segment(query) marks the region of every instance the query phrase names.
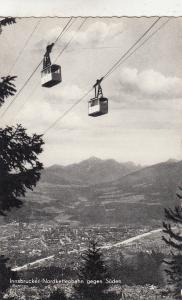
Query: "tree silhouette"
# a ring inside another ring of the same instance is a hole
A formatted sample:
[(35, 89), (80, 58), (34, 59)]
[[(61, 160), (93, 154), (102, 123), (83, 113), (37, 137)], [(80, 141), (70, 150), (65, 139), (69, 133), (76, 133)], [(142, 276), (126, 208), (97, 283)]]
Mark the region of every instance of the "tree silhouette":
[(40, 172), (43, 166), (38, 160), (38, 156), (42, 151), (43, 140), (40, 135), (32, 134), (34, 135), (30, 136), (26, 133), (26, 131), (20, 124), (15, 127), (8, 126), (4, 129), (0, 129), (0, 214), (5, 215), (4, 212), (8, 210), (13, 207), (20, 207), (22, 203), (20, 197), (24, 197), (27, 189), (31, 190), (36, 184), (40, 177)]
[(10, 96), (13, 96), (15, 94), (16, 90), (15, 84), (12, 82), (15, 80), (16, 76), (5, 76), (7, 77), (3, 77), (1, 78), (0, 87), (0, 106), (6, 101), (4, 100)]
[[(15, 86), (13, 82), (15, 80), (16, 76), (6, 76), (1, 78), (0, 87), (0, 106), (4, 103), (6, 98), (15, 94), (16, 90)], [(2, 26), (5, 26), (10, 25), (14, 23), (16, 23), (16, 19), (11, 17), (9, 17), (2, 19), (0, 22), (0, 35), (2, 31)]]
[[(172, 248), (171, 254), (172, 258), (169, 260), (165, 260), (165, 262), (168, 267), (165, 271), (167, 275), (168, 279), (168, 282), (171, 288), (172, 293), (175, 298), (173, 299), (181, 299), (182, 281), (182, 236), (181, 232), (182, 220), (182, 210), (181, 205), (179, 205), (174, 208), (174, 210), (170, 209), (165, 209), (165, 216), (168, 221), (169, 222), (163, 222), (163, 231), (168, 237), (164, 236), (162, 237), (166, 244), (171, 250)], [(181, 201), (182, 197), (180, 191), (181, 193), (182, 192), (182, 188), (179, 188), (180, 192), (176, 193), (178, 200)]]
[(79, 271), (78, 273), (79, 283), (74, 285), (75, 292), (74, 299), (79, 300), (92, 300), (119, 299), (115, 293), (108, 292), (108, 285), (106, 282), (106, 278), (108, 277), (108, 273), (103, 259), (103, 255), (99, 247), (97, 242), (92, 240), (90, 243), (88, 248), (82, 256), (82, 261), (80, 265)]
[(14, 280), (17, 279), (17, 275), (16, 272), (11, 271), (11, 269), (8, 265), (7, 267), (8, 258), (5, 258), (2, 254), (0, 257), (0, 298), (2, 299), (4, 292), (10, 287), (11, 283), (10, 284), (10, 279)]
[[(42, 151), (43, 141), (41, 135), (34, 134), (29, 136), (24, 128), (19, 124), (15, 126), (6, 126), (4, 129), (0, 128), (0, 215), (4, 215), (9, 210), (14, 207), (20, 207), (22, 204), (22, 199), (29, 188), (31, 191), (36, 184), (40, 177), (40, 172), (44, 166), (38, 161), (38, 156)], [(10, 286), (10, 278), (12, 279), (16, 277), (16, 273), (12, 272), (10, 267), (7, 265), (8, 259), (3, 256), (0, 256), (0, 293), (1, 299), (6, 291)], [(14, 82), (16, 76), (7, 76), (0, 79), (0, 107), (9, 96), (13, 96), (16, 92), (16, 88)], [(0, 34), (2, 31), (2, 26), (10, 25), (16, 22), (14, 18), (5, 18), (0, 21)]]
[(2, 26), (5, 26), (10, 25), (16, 23), (16, 19), (12, 17), (5, 17), (7, 18), (2, 18), (4, 19), (0, 20), (0, 35), (2, 32)]
[[(41, 135), (33, 134), (32, 136), (28, 135), (25, 128), (24, 128), (19, 124), (15, 126), (6, 126), (4, 129), (0, 128), (0, 215), (5, 215), (5, 212), (14, 207), (20, 207), (22, 203), (22, 197), (24, 197), (27, 189), (33, 189), (40, 177), (40, 172), (44, 166), (38, 161), (38, 156), (42, 151), (43, 140)], [(9, 76), (2, 77), (0, 83), (0, 107), (9, 96), (13, 96), (16, 92), (16, 88), (14, 82), (16, 76)], [(16, 22), (15, 18), (5, 18), (0, 21), (0, 28), (3, 26), (9, 25)]]
[(3, 18), (0, 22), (0, 26), (4, 26), (9, 25), (16, 23), (16, 19), (13, 17), (5, 17), (7, 18)]

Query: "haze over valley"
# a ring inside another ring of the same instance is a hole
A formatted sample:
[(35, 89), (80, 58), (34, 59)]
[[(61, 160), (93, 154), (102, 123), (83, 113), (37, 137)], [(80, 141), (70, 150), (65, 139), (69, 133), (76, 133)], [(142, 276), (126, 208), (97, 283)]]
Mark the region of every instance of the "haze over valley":
[(96, 157), (92, 157), (77, 164), (65, 166), (54, 165), (45, 169), (42, 173), (41, 179), (34, 191), (27, 193), (25, 204), (22, 208), (8, 215), (9, 221), (15, 220), (29, 222), (46, 222), (50, 221), (71, 224), (78, 226), (105, 224), (152, 224), (159, 221), (163, 218), (164, 211), (164, 207), (174, 206), (177, 187), (180, 183), (182, 176), (182, 161), (169, 160), (165, 162), (146, 167), (142, 167), (131, 162), (121, 163), (111, 159), (107, 160), (102, 160)]

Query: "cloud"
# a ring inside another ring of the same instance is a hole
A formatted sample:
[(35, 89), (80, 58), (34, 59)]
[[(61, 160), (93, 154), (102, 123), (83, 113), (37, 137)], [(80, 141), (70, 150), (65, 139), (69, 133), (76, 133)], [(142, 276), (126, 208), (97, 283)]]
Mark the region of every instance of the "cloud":
[(85, 91), (81, 89), (78, 85), (74, 84), (70, 85), (66, 85), (62, 86), (59, 88), (52, 89), (52, 90), (48, 92), (47, 89), (44, 98), (46, 101), (50, 101), (58, 106), (62, 105), (64, 101), (66, 103), (71, 103), (78, 100), (78, 99), (82, 97), (85, 92)]
[(106, 22), (99, 20), (97, 20), (91, 24), (85, 31), (81, 31), (78, 33), (75, 32), (77, 31), (72, 31), (71, 33), (76, 35), (75, 38), (76, 43), (81, 45), (83, 46), (86, 44), (91, 44), (89, 45), (98, 44), (103, 42), (107, 39), (109, 39), (113, 38), (123, 31), (123, 26), (122, 22), (116, 23), (115, 22), (111, 23), (104, 23)]
[[(62, 40), (55, 45), (55, 49), (60, 49), (59, 43), (63, 46), (67, 44), (69, 40), (73, 38), (71, 47), (76, 46), (82, 47), (98, 45), (103, 43), (104, 41), (109, 40), (117, 36), (123, 31), (123, 24), (121, 20), (119, 22), (113, 21), (106, 23), (104, 21), (97, 19), (87, 26), (86, 25), (87, 23), (84, 24), (82, 29), (79, 32), (78, 29), (83, 19), (79, 19), (79, 21), (75, 20), (77, 21), (71, 27), (68, 32), (67, 32), (59, 39)], [(36, 44), (36, 50), (44, 49), (49, 44), (55, 41), (59, 35), (63, 28), (61, 27), (55, 27), (49, 30), (48, 30), (43, 39)]]
[(163, 74), (153, 70), (152, 69), (139, 72), (136, 68), (125, 68), (121, 70), (119, 77), (119, 82), (120, 84), (118, 88), (119, 91), (125, 94), (131, 95), (135, 95), (138, 99), (143, 100), (141, 99), (169, 100), (182, 98), (182, 80), (177, 77), (172, 77), (163, 75)]
[(39, 129), (39, 127), (44, 126), (49, 122), (53, 122), (53, 120), (59, 116), (59, 112), (55, 109), (53, 108), (51, 104), (47, 102), (43, 102), (37, 101), (36, 104), (36, 110), (35, 107), (31, 104), (33, 103), (28, 102), (25, 106), (21, 113), (21, 121), (24, 124), (29, 125), (26, 127), (29, 127)]
[[(44, 130), (57, 120), (61, 116), (82, 96), (84, 92), (79, 86), (75, 85), (69, 85), (71, 86), (66, 85), (61, 88), (52, 90), (49, 92), (46, 88), (43, 100), (39, 95), (34, 100), (37, 105), (32, 105), (32, 102), (27, 102), (22, 111), (20, 117), (21, 117), (21, 121), (25, 126), (29, 128), (29, 126), (33, 130)], [(78, 113), (78, 108), (75, 113), (75, 108), (70, 111), (68, 115), (64, 118), (64, 122), (61, 123), (61, 127), (67, 130), (74, 129), (78, 129), (83, 126), (82, 119), (82, 114), (81, 117)]]

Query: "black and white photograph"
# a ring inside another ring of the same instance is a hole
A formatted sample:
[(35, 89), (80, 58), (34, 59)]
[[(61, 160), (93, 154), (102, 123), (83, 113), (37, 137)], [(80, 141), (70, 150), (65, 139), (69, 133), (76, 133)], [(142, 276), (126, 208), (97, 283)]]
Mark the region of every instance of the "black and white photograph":
[(182, 299), (182, 141), (182, 17), (162, 16), (120, 17), (78, 16), (62, 17), (56, 16), (36, 17), (2, 16), (0, 20), (0, 232), (0, 299), (23, 300), (160, 300)]

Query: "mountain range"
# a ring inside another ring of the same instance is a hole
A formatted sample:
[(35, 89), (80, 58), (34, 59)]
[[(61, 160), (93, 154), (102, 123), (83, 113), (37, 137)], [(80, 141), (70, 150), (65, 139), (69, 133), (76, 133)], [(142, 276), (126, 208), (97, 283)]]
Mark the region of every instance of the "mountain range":
[(95, 157), (92, 157), (88, 159), (76, 164), (72, 164), (67, 166), (54, 165), (45, 169), (42, 173), (41, 182), (66, 183), (77, 183), (94, 184), (113, 181), (125, 175), (137, 170), (141, 169), (141, 165), (136, 165), (132, 162), (120, 163), (112, 159), (103, 160)]
[(182, 161), (176, 161), (172, 160), (146, 167), (142, 167), (130, 162), (124, 163), (119, 163), (114, 160), (103, 160), (93, 157), (77, 164), (66, 166), (55, 165), (44, 169), (41, 179), (33, 192), (28, 192), (24, 206), (15, 213), (12, 213), (12, 218), (16, 218), (20, 220), (41, 222), (54, 221), (62, 223), (72, 223), (77, 225), (114, 224), (118, 223), (127, 224), (135, 223), (144, 224), (154, 224), (163, 220), (165, 207), (174, 206), (176, 202), (175, 192), (182, 181)]

